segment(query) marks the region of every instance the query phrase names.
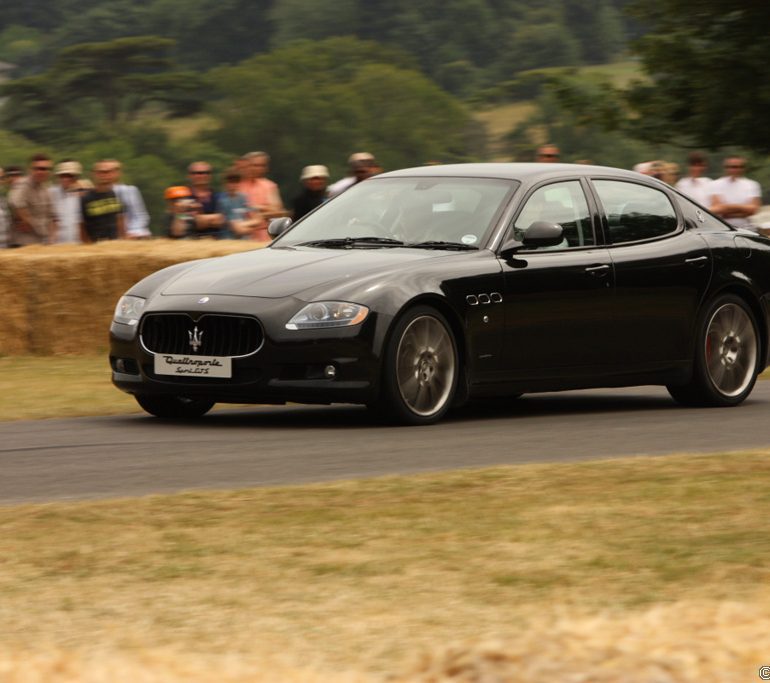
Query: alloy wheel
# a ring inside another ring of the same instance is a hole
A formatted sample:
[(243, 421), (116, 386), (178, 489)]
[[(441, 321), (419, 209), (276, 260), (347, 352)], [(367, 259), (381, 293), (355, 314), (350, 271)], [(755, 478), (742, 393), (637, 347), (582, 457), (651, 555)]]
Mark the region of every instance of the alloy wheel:
[(404, 330), (400, 339), (396, 355), (396, 379), (399, 392), (404, 402), (414, 414), (424, 417), (431, 416), (442, 409), (451, 396), (456, 370), (456, 355), (451, 334), (440, 320), (430, 315), (421, 315), (412, 320)]

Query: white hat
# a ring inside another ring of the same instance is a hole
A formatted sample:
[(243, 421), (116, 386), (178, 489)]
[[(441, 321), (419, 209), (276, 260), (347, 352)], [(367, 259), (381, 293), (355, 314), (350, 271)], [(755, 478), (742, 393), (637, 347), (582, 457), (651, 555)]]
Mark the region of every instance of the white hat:
[(315, 177), (320, 177), (329, 178), (329, 172), (326, 166), (322, 165), (310, 165), (303, 168), (301, 173), (300, 180), (305, 181), (303, 180), (309, 179)]
[(76, 161), (68, 161), (66, 162), (62, 162), (57, 165), (55, 173), (58, 175), (67, 175), (80, 176), (82, 173), (82, 167), (80, 163)]
[(348, 159), (348, 164), (353, 165), (360, 162), (370, 162), (375, 160), (375, 157), (371, 153), (365, 152), (358, 152), (351, 155)]

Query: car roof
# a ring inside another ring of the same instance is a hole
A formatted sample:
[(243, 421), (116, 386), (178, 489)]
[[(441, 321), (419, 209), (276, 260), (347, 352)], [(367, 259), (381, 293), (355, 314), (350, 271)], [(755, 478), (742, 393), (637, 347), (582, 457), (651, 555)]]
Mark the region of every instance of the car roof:
[(650, 177), (628, 170), (610, 167), (578, 164), (544, 163), (465, 163), (461, 164), (431, 165), (403, 169), (381, 174), (376, 177), (470, 177), (507, 179), (531, 182), (551, 177), (576, 176), (610, 176), (638, 180), (650, 180)]

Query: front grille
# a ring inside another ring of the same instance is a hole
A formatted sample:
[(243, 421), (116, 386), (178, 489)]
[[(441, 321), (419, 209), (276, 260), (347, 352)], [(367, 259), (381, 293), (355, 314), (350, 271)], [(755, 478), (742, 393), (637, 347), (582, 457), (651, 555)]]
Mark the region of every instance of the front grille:
[(186, 314), (148, 314), (143, 318), (140, 331), (140, 338), (143, 345), (149, 352), (160, 353), (208, 356), (245, 356), (256, 352), (262, 344), (263, 336), (261, 326), (256, 319), (249, 317), (210, 314), (201, 316), (196, 322)]

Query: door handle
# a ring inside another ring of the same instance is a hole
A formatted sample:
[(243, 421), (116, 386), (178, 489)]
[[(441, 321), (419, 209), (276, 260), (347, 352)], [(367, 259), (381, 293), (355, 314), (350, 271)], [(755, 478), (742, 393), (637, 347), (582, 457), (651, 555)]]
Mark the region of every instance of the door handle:
[(705, 266), (709, 259), (708, 256), (703, 255), (703, 256), (689, 258), (685, 259), (685, 263), (699, 268)]
[(586, 267), (585, 272), (595, 277), (602, 277), (606, 276), (610, 269), (610, 265), (604, 264), (602, 265)]

